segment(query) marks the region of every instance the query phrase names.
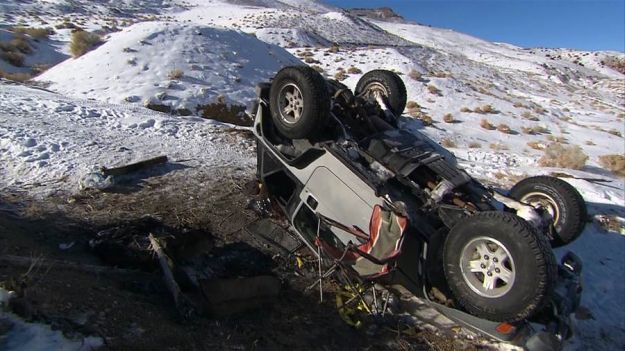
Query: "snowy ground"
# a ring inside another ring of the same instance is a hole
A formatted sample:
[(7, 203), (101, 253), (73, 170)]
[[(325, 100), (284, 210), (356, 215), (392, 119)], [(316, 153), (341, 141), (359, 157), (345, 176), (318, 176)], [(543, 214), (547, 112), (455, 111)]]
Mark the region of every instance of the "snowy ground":
[[(0, 82), (0, 189), (20, 189), (39, 196), (60, 191), (76, 191), (80, 178), (100, 166), (113, 166), (164, 154), (183, 167), (184, 161), (192, 158), (197, 165), (238, 165), (246, 169), (254, 166), (253, 146), (247, 140), (225, 138), (219, 131), (230, 126), (193, 117), (170, 116), (142, 108), (146, 100), (195, 111), (195, 105), (213, 103), (221, 95), (228, 103), (249, 106), (254, 96), (254, 84), (268, 79), (283, 65), (306, 62), (331, 77), (343, 70), (345, 84), (353, 89), (363, 72), (380, 68), (396, 70), (407, 85), (408, 99), (420, 104), (419, 112), (433, 118), (432, 126), (413, 121), (406, 110), (404, 127), (421, 131), (450, 148), (471, 175), (506, 188), (525, 176), (556, 172), (590, 180), (567, 178), (586, 199), (591, 217), (625, 218), (625, 183), (600, 165), (599, 156), (625, 153), (625, 97), (624, 76), (600, 63), (610, 56), (625, 57), (623, 53), (587, 52), (564, 49), (524, 49), (501, 43), (492, 43), (452, 31), (407, 23), (393, 23), (356, 17), (340, 9), (311, 1), (205, 1), (151, 0), (146, 7), (143, 1), (103, 2), (30, 0), (25, 2), (6, 1), (0, 4), (0, 40), (8, 39), (11, 25), (53, 26), (69, 21), (89, 30), (103, 30), (105, 43), (79, 59), (67, 58), (71, 29), (58, 29), (48, 40), (30, 41), (36, 52), (27, 56), (26, 67), (40, 62), (55, 65), (36, 79), (60, 94)], [(625, 235), (606, 231), (594, 220), (579, 240), (567, 247), (583, 258), (585, 287), (582, 304), (593, 316), (577, 321), (578, 335), (569, 349), (621, 349), (625, 347), (625, 259)], [(582, 170), (539, 167), (544, 147), (555, 140), (579, 147), (590, 157)], [(479, 125), (484, 118), (495, 126), (508, 125), (510, 133), (484, 129)], [(0, 61), (1, 71), (27, 72), (29, 67), (16, 68)], [(468, 112), (484, 105), (491, 105), (496, 113)], [(175, 69), (183, 71), (179, 78), (170, 77)], [(453, 123), (444, 122), (445, 114), (452, 114)], [(541, 132), (527, 133), (529, 127)]]

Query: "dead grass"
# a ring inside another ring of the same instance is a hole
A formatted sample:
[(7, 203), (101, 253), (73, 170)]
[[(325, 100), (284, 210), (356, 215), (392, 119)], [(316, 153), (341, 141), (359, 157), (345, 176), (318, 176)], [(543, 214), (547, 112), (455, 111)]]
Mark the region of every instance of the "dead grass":
[(591, 146), (596, 145), (593, 141), (589, 140), (588, 140), (584, 143), (587, 145)]
[(623, 137), (622, 133), (619, 131), (615, 129), (610, 129), (612, 130), (608, 130), (607, 133), (620, 137)]
[(96, 47), (102, 42), (100, 36), (95, 33), (80, 30), (72, 33), (70, 45), (70, 51), (75, 58), (79, 57), (90, 51)]
[(546, 146), (544, 150), (544, 154), (538, 161), (539, 165), (545, 167), (557, 167), (573, 169), (582, 169), (585, 165), (588, 157), (579, 146), (566, 146), (558, 142), (553, 142)]
[(468, 144), (468, 148), (480, 148), (481, 146), (481, 144), (477, 142), (471, 142)]
[(496, 129), (494, 125), (490, 123), (487, 119), (483, 118), (480, 122), (480, 126), (484, 129), (490, 130), (494, 130)]
[(168, 73), (168, 77), (170, 80), (174, 80), (182, 78), (184, 75), (184, 71), (180, 69), (173, 69)]
[(609, 170), (617, 175), (621, 177), (625, 177), (625, 155), (610, 154), (612, 155), (604, 155), (599, 157), (600, 164), (605, 168)]
[(460, 112), (471, 113), (474, 111), (472, 110), (467, 107), (462, 107), (460, 111)]
[(443, 138), (441, 141), (441, 145), (446, 148), (454, 148), (458, 145), (452, 139), (448, 138)]

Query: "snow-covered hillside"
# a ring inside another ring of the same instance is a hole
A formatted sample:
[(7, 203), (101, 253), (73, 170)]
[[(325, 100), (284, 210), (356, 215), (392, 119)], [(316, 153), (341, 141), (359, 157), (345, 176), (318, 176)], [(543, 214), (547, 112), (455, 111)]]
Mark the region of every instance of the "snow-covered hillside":
[[(115, 165), (162, 153), (175, 160), (193, 158), (203, 165), (240, 164), (249, 168), (254, 164), (253, 147), (240, 140), (233, 146), (220, 132), (221, 124), (194, 117), (180, 117), (172, 114), (197, 114), (196, 106), (221, 102), (249, 107), (254, 98), (254, 85), (271, 77), (282, 65), (309, 64), (328, 77), (337, 78), (353, 89), (364, 72), (379, 68), (397, 71), (406, 83), (410, 104), (401, 120), (403, 128), (422, 131), (454, 152), (464, 167), (476, 177), (503, 188), (528, 175), (558, 174), (578, 188), (588, 203), (590, 215), (594, 218), (581, 238), (570, 247), (585, 261), (585, 291), (582, 303), (592, 315), (577, 319), (578, 337), (568, 345), (570, 349), (623, 349), (625, 343), (625, 268), (625, 241), (624, 230), (625, 206), (624, 179), (616, 174), (620, 168), (607, 166), (604, 156), (625, 156), (625, 75), (605, 64), (612, 60), (625, 60), (623, 52), (587, 52), (567, 49), (521, 48), (503, 43), (493, 43), (457, 32), (412, 23), (393, 17), (392, 22), (371, 19), (313, 0), (138, 0), (110, 1), (63, 0), (10, 0), (0, 3), (0, 42), (8, 43), (15, 38), (14, 26), (53, 29), (54, 33), (42, 38), (24, 35), (32, 50), (19, 67), (0, 59), (0, 72), (27, 74), (43, 63), (53, 66), (35, 78), (37, 86), (45, 86), (49, 92), (0, 81), (0, 189), (23, 189), (39, 195), (53, 191), (75, 191), (79, 179), (96, 165)], [(69, 42), (75, 27), (98, 32), (105, 42), (79, 58), (69, 58)], [(575, 171), (567, 165), (547, 166), (541, 159), (552, 145), (570, 148), (577, 158), (589, 157)], [(170, 115), (144, 109), (145, 102), (168, 106)], [(605, 231), (600, 223), (610, 222), (611, 232)]]
[(249, 106), (254, 98), (254, 87), (257, 82), (268, 80), (281, 66), (298, 63), (296, 59), (280, 47), (262, 42), (247, 34), (235, 31), (165, 22), (146, 22), (136, 24), (109, 36), (105, 44), (77, 59), (70, 59), (52, 68), (38, 77), (39, 81), (52, 82), (51, 89), (70, 95), (106, 101), (114, 103), (156, 101), (160, 104), (170, 106), (172, 110), (185, 109), (195, 113), (196, 106), (213, 102), (222, 95), (227, 98), (227, 102)]

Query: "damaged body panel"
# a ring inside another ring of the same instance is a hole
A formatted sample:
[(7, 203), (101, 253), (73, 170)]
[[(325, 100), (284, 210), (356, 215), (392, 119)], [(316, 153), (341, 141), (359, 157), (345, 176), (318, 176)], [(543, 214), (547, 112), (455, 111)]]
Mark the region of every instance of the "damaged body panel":
[[(561, 213), (577, 212), (581, 217), (586, 211), (582, 201), (557, 202), (547, 193), (533, 192), (532, 203), (522, 194), (508, 196), (486, 187), (458, 167), (452, 154), (424, 135), (399, 129), (397, 116), (405, 107), (405, 87), (398, 76), (388, 71), (372, 71), (364, 75), (353, 93), (339, 82), (325, 79), (308, 67), (286, 67), (278, 73), (271, 84), (260, 84), (257, 89), (259, 100), (253, 131), (257, 140), (258, 180), (287, 217), (295, 234), (322, 260), (356, 273), (359, 279), (401, 285), (418, 297), (428, 301), (445, 315), (487, 335), (538, 350), (555, 348), (572, 335), (568, 315), (579, 305), (581, 263), (571, 252), (564, 258), (574, 263), (557, 265), (551, 246), (573, 240), (582, 232), (583, 224), (565, 232)], [(552, 177), (546, 182), (542, 179), (533, 179), (538, 182), (558, 184), (552, 188), (576, 193), (575, 189)], [(441, 295), (454, 307), (440, 305), (432, 299), (432, 290)], [(545, 325), (544, 334), (531, 331), (530, 321)], [(362, 269), (367, 266), (378, 267), (378, 272)], [(502, 331), (500, 325), (514, 326)], [(569, 216), (566, 224), (576, 219)]]

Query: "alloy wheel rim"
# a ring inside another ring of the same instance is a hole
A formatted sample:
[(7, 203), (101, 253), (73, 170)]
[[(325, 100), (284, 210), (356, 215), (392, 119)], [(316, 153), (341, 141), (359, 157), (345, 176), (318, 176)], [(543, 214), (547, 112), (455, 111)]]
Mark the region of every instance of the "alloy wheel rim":
[(304, 108), (304, 99), (300, 89), (294, 83), (287, 83), (280, 89), (278, 97), (280, 116), (283, 121), (288, 124), (293, 124), (298, 122), (301, 118)]
[(514, 284), (516, 273), (515, 265), (512, 257), (509, 251), (501, 242), (486, 236), (481, 236), (472, 240), (463, 247), (460, 257), (460, 266), (463, 278), (470, 288), (472, 290), (480, 296), (488, 298), (498, 298), (508, 293)]

